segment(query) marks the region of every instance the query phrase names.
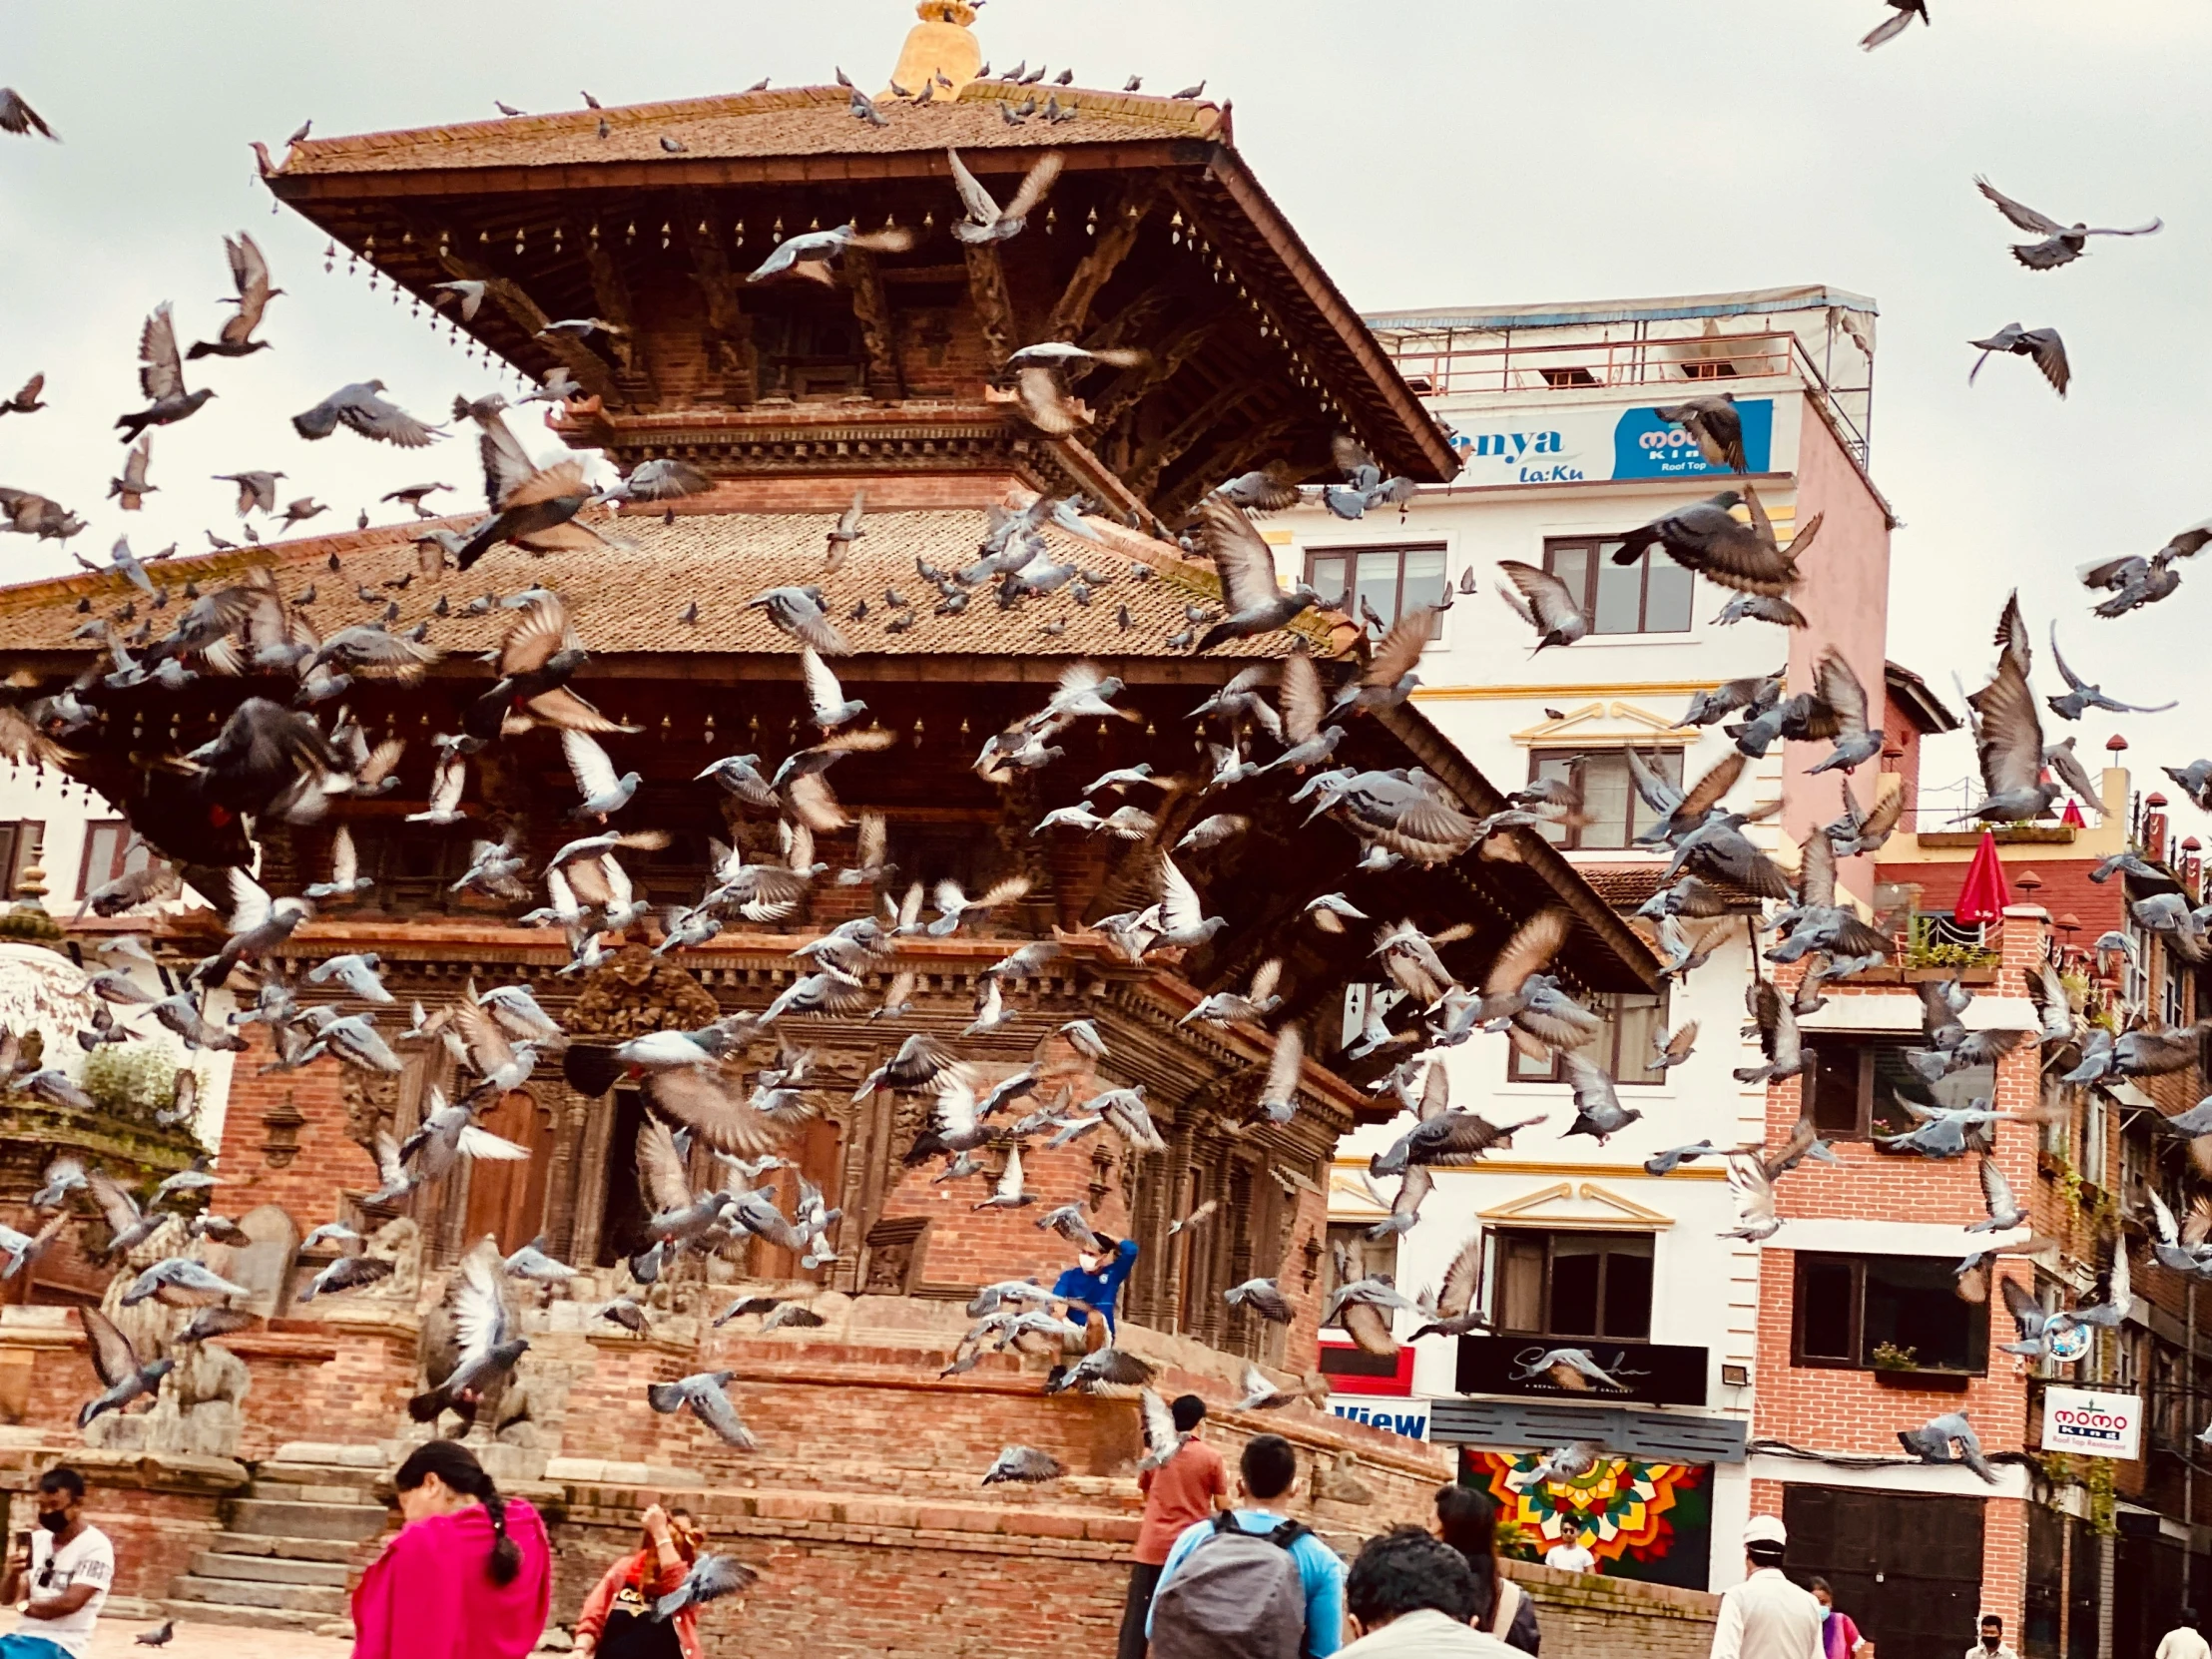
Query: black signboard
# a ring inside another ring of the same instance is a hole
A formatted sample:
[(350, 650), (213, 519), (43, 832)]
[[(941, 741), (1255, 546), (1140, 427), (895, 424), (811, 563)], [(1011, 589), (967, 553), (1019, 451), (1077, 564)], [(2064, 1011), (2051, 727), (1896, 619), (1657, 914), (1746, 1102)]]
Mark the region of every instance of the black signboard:
[(1709, 1352), (1706, 1348), (1509, 1336), (1468, 1336), (1460, 1339), (1455, 1386), (1462, 1393), (1538, 1397), (1592, 1404), (1623, 1402), (1694, 1406), (1706, 1405)]

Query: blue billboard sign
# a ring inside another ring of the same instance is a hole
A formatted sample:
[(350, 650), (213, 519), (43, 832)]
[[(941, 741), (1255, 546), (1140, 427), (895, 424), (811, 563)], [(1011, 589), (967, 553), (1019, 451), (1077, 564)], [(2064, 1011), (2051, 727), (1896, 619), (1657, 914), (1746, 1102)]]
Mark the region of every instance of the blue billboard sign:
[[(1623, 411), (1615, 428), (1612, 478), (1621, 479), (1690, 476), (1731, 470), (1708, 462), (1684, 428), (1661, 420), (1652, 407), (1638, 407)], [(1768, 472), (1772, 449), (1774, 406), (1772, 399), (1742, 400), (1734, 405), (1741, 423), (1748, 470), (1754, 473)]]
[[(1686, 430), (1658, 418), (1654, 404), (1614, 412), (1598, 407), (1568, 408), (1540, 416), (1524, 412), (1494, 426), (1453, 432), (1452, 443), (1463, 464), (1462, 481), (1476, 485), (1513, 484), (1536, 485), (1608, 480), (1682, 478), (1728, 473), (1728, 468), (1707, 462)], [(1742, 425), (1748, 471), (1758, 473), (1772, 470), (1775, 406), (1772, 398), (1739, 400), (1735, 405)]]

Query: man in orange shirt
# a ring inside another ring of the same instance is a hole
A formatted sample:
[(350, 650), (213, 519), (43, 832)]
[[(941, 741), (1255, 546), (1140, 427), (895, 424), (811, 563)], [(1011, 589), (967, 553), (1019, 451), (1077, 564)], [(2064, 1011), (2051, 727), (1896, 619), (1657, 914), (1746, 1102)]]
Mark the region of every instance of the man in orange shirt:
[(1171, 1414), (1180, 1439), (1177, 1449), (1162, 1464), (1139, 1472), (1139, 1484), (1146, 1498), (1139, 1534), (1133, 1550), (1133, 1564), (1116, 1659), (1145, 1659), (1148, 1650), (1147, 1625), (1152, 1599), (1173, 1544), (1188, 1526), (1206, 1520), (1229, 1500), (1226, 1470), (1220, 1453), (1200, 1439), (1198, 1430), (1207, 1412), (1204, 1399), (1188, 1393), (1172, 1401)]

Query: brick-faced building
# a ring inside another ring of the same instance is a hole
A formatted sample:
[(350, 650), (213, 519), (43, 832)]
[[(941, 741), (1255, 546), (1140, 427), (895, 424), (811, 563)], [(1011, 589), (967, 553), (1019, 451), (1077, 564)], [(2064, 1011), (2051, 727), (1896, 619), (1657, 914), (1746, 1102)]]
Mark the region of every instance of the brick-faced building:
[[(841, 89), (802, 89), (302, 143), (267, 179), (373, 276), (426, 301), (449, 279), (484, 284), (470, 333), (531, 375), (571, 377), (555, 429), (623, 464), (674, 458), (709, 474), (704, 493), (617, 517), (588, 512), (594, 541), (536, 558), (501, 547), (468, 579), (424, 568), (412, 524), (173, 562), (160, 577), (210, 593), (260, 570), (321, 636), (364, 618), (354, 593), (397, 594), (397, 631), (423, 623), (442, 658), (414, 683), (363, 677), (345, 700), (370, 740), (408, 740), (390, 795), (335, 800), (321, 824), (258, 826), (261, 880), (284, 894), (320, 877), (342, 825), (374, 886), (303, 924), (276, 954), (306, 1001), (330, 996), (298, 971), (335, 952), (375, 952), (399, 1009), (525, 980), (575, 1038), (607, 1041), (762, 1007), (808, 969), (797, 949), (917, 880), (1028, 880), (1020, 899), (957, 937), (899, 940), (856, 1011), (785, 1020), (778, 1034), (816, 1052), (815, 1122), (788, 1142), (778, 1198), (811, 1179), (840, 1211), (834, 1262), (811, 1271), (764, 1242), (642, 1291), (652, 1329), (641, 1338), (594, 1317), (647, 1237), (633, 1150), (647, 1109), (634, 1087), (586, 1094), (551, 1057), (484, 1116), (528, 1161), (470, 1166), (385, 1206), (368, 1146), (412, 1129), (454, 1068), (440, 1043), (407, 1045), (397, 1074), (317, 1063), (272, 1072), (262, 1036), (236, 1067), (221, 1139), (222, 1200), (257, 1243), (220, 1261), (269, 1322), (230, 1340), (154, 1417), (95, 1428), (95, 1478), (132, 1482), (122, 1588), (206, 1616), (318, 1624), (340, 1611), (345, 1562), (383, 1523), (360, 1495), (405, 1439), (425, 1307), (452, 1261), (487, 1235), (509, 1250), (536, 1237), (587, 1277), (520, 1316), (533, 1345), (483, 1440), (497, 1470), (556, 1514), (562, 1616), (629, 1533), (644, 1493), (676, 1490), (769, 1579), (741, 1625), (748, 1654), (925, 1651), (1096, 1651), (1110, 1635), (1133, 1518), (1136, 1413), (1126, 1399), (1044, 1396), (1042, 1367), (1005, 1358), (942, 1377), (978, 1284), (1063, 1269), (1069, 1252), (1021, 1212), (975, 1210), (985, 1187), (908, 1164), (927, 1098), (855, 1087), (908, 1030), (943, 1038), (990, 1083), (1037, 1063), (1039, 1102), (1141, 1084), (1167, 1151), (1135, 1152), (1103, 1133), (1027, 1157), (1025, 1187), (1140, 1246), (1121, 1341), (1217, 1403), (1224, 1441), (1280, 1429), (1309, 1461), (1308, 1513), (1341, 1541), (1424, 1513), (1434, 1456), (1313, 1410), (1233, 1411), (1246, 1359), (1295, 1376), (1316, 1369), (1330, 1155), (1370, 1101), (1343, 1050), (1345, 987), (1370, 972), (1366, 939), (1320, 933), (1303, 907), (1349, 876), (1359, 842), (1275, 778), (1169, 792), (1141, 840), (1036, 829), (1108, 769), (1211, 770), (1191, 708), (1238, 673), (1306, 653), (1333, 683), (1351, 671), (1360, 629), (1336, 612), (1196, 655), (1188, 641), (1223, 598), (1212, 567), (1157, 536), (1227, 475), (1270, 460), (1315, 473), (1348, 428), (1394, 474), (1448, 476), (1451, 448), (1239, 159), (1221, 106), (1059, 88), (1063, 124), (1010, 125), (1004, 84), (961, 84), (864, 124)], [(625, 730), (602, 741), (643, 782), (625, 820), (671, 836), (626, 861), (656, 907), (698, 897), (716, 838), (774, 859), (778, 825), (698, 780), (725, 755), (787, 756), (812, 742), (796, 644), (746, 601), (762, 589), (818, 583), (853, 650), (833, 666), (889, 745), (838, 764), (837, 811), (809, 825), (830, 870), (858, 862), (859, 814), (880, 821), (897, 883), (820, 879), (797, 916), (653, 955), (642, 927), (601, 967), (566, 976), (567, 944), (455, 886), (475, 838), (511, 835), (536, 869), (574, 833), (574, 792), (553, 734), (525, 731), (471, 757), (461, 822), (423, 825), (435, 734), (455, 732), (511, 615), (467, 602), (533, 582), (558, 593), (592, 657), (575, 685)], [(1649, 990), (1650, 954), (1547, 843), (1515, 832), (1515, 857), (1401, 864), (1361, 888), (1375, 915), (1464, 933), (1440, 948), (1468, 982), (1519, 922), (1559, 905), (1575, 922), (1558, 971), (1586, 995)], [(212, 887), (227, 827), (178, 816), (174, 765), (253, 691), (289, 699), (288, 681), (207, 675), (177, 691), (105, 690), (63, 762)], [(83, 575), (0, 592), (0, 668), (57, 689), (94, 663), (83, 610), (125, 625), (121, 579)], [(1176, 854), (1226, 928), (1211, 942), (1131, 963), (1092, 924), (1152, 895), (1161, 853), (1213, 812), (1251, 820), (1219, 848)], [(928, 580), (972, 561), (991, 507), (1021, 509), (1041, 492), (1091, 503), (1041, 533), (1079, 575), (1018, 604)], [(59, 1446), (88, 1377), (61, 1309), (31, 1307), (0, 1322), (0, 1359), (32, 1355), (19, 1476)], [(1193, 1003), (1275, 957), (1307, 1050), (1289, 1123), (1255, 1112), (1273, 1032), (1182, 1024)], [(1043, 433), (994, 384), (1012, 348), (1052, 339), (1143, 348), (1142, 360), (1083, 382), (1078, 433)], [(992, 782), (975, 768), (984, 741), (1038, 710), (1078, 660), (1119, 678), (1121, 718), (1070, 727), (1059, 764)], [(1418, 713), (1402, 708), (1349, 721), (1337, 763), (1430, 774), (1474, 815), (1503, 802)], [(905, 252), (849, 252), (827, 283), (748, 284), (743, 274), (789, 234), (846, 223), (917, 231)], [(328, 1220), (353, 1223), (399, 1266), (382, 1287), (298, 1306), (297, 1239)], [(959, 245), (948, 146), (1002, 202), (1048, 152), (1064, 170), (1021, 237)], [(725, 1368), (764, 1452), (744, 1455), (642, 1402), (645, 1382)], [(708, 1322), (742, 1282), (812, 1299), (825, 1326), (770, 1334)], [(1000, 1445), (1046, 1448), (1071, 1470), (1057, 1485), (982, 1502), (974, 1483)], [(1059, 948), (1005, 992), (1012, 1020), (969, 1035), (989, 967), (1028, 937)], [(1275, 1274), (1297, 1313), (1286, 1328), (1226, 1308), (1225, 1286)], [(204, 912), (163, 921), (157, 940), (172, 970), (211, 950), (221, 927)], [(860, 489), (866, 533), (832, 566), (825, 536)], [(968, 20), (958, 0), (925, 0), (925, 35)], [(1091, 1019), (1109, 1054), (1092, 1059), (1059, 1031)], [(739, 1621), (710, 1614), (717, 1651), (736, 1651)], [(612, 329), (547, 332), (548, 320), (590, 316)], [(1169, 1224), (1211, 1202), (1209, 1223), (1175, 1236)]]
[[(1784, 1228), (1765, 1246), (1754, 1465), (1755, 1493), (1790, 1521), (1794, 1563), (1828, 1575), (1886, 1653), (1940, 1654), (1970, 1639), (1977, 1612), (1998, 1612), (2023, 1655), (2087, 1659), (2146, 1651), (2208, 1587), (2197, 1442), (2206, 1415), (2195, 1286), (2145, 1249), (2151, 1191), (2184, 1218), (2204, 1171), (2199, 1147), (2156, 1126), (2206, 1093), (2204, 1063), (2165, 1076), (2061, 1082), (2078, 1053), (2040, 1046), (2028, 979), (2055, 967), (2077, 1012), (2100, 1025), (2187, 1029), (2203, 1007), (2198, 971), (2128, 916), (2128, 901), (2167, 889), (2201, 897), (2195, 848), (2170, 846), (2161, 797), (2139, 803), (2115, 766), (2078, 822), (2003, 829), (1993, 835), (2008, 902), (1999, 922), (1958, 924), (1952, 913), (1982, 833), (1947, 825), (1948, 812), (1924, 804), (1879, 855), (1880, 902), (1901, 940), (1900, 966), (1828, 988), (1829, 1005), (1803, 1023), (1813, 1060), (1805, 1076), (1770, 1091), (1769, 1139), (1783, 1137), (1804, 1110), (1837, 1145), (1840, 1167), (1808, 1162), (1779, 1185)], [(1918, 984), (1955, 974), (1975, 993), (1965, 1024), (2030, 1033), (1992, 1068), (1958, 1073), (1940, 1086), (1947, 1104), (1988, 1096), (2003, 1110), (2040, 1110), (2043, 1122), (1998, 1124), (1991, 1156), (2028, 1215), (1994, 1266), (2050, 1310), (2092, 1302), (2117, 1250), (2128, 1251), (2134, 1304), (2116, 1330), (2098, 1332), (2077, 1359), (2020, 1361), (1999, 1351), (2018, 1336), (1995, 1281), (1983, 1300), (1960, 1295), (1955, 1267), (1976, 1245), (1961, 1229), (1984, 1215), (1975, 1157), (1939, 1162), (1884, 1151), (1877, 1138), (1913, 1127), (1897, 1099), (1912, 1088), (1900, 1053), (1923, 1042)], [(2044, 1392), (2055, 1385), (2137, 1399), (2142, 1452), (2126, 1461), (2054, 1454), (2042, 1441)], [(1952, 1409), (1967, 1412), (1999, 1477), (1991, 1487), (1959, 1467), (1851, 1466), (1896, 1455), (1896, 1432)], [(2159, 873), (2087, 878), (2105, 856), (2131, 849)], [(2107, 931), (2126, 935), (2130, 953), (2094, 948)]]

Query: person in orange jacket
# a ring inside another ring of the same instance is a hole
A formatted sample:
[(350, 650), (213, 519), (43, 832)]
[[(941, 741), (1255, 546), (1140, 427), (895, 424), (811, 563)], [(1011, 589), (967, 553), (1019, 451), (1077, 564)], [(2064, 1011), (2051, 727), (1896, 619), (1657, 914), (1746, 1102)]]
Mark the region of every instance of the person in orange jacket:
[(703, 1659), (698, 1634), (698, 1606), (686, 1606), (664, 1623), (651, 1617), (654, 1600), (679, 1588), (697, 1556), (704, 1534), (689, 1511), (681, 1508), (665, 1509), (656, 1502), (642, 1513), (643, 1548), (616, 1561), (586, 1598), (573, 1630), (576, 1654), (611, 1659)]

